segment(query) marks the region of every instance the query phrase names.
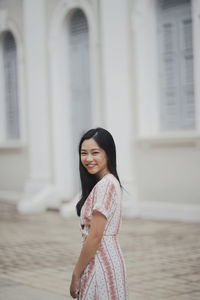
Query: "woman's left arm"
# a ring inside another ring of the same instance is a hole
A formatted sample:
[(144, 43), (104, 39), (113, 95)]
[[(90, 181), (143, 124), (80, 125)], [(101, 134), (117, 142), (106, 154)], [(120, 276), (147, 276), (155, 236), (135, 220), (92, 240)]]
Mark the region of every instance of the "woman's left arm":
[(73, 298), (77, 298), (78, 294), (75, 292), (79, 291), (80, 285), (80, 277), (86, 267), (91, 260), (94, 256), (99, 246), (104, 233), (105, 227), (107, 220), (105, 216), (96, 210), (93, 211), (93, 216), (90, 225), (90, 227), (88, 235), (83, 245), (80, 255), (76, 264), (72, 275), (72, 279), (70, 289), (70, 293)]

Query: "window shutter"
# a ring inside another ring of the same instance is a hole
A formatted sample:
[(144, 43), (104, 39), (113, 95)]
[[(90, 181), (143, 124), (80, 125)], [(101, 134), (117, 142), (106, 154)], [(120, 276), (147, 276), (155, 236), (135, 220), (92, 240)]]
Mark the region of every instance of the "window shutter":
[(87, 33), (88, 31), (88, 26), (86, 18), (82, 11), (79, 9), (77, 9), (73, 14), (70, 20), (70, 32), (71, 36), (75, 38), (78, 37), (82, 37), (82, 35)]
[(6, 119), (6, 137), (9, 139), (14, 139), (19, 138), (20, 133), (19, 132), (19, 118), (18, 97), (17, 74), (16, 48), (15, 41), (13, 35), (9, 32), (7, 32), (4, 37), (3, 42), (3, 55), (4, 67), (5, 85)]
[(178, 57), (177, 48), (177, 33), (176, 22), (174, 22), (173, 18), (165, 18), (168, 20), (163, 19), (161, 27), (161, 70), (162, 68), (161, 77), (161, 88), (162, 92), (161, 111), (162, 129), (172, 129), (177, 128), (179, 121), (179, 95), (178, 76), (177, 78), (178, 72), (178, 66), (177, 55)]
[(170, 8), (174, 8), (181, 5), (190, 3), (190, 0), (160, 0), (159, 3), (160, 9), (161, 9), (165, 10)]
[[(89, 58), (89, 36), (88, 25), (87, 20), (82, 10), (78, 9), (71, 15), (70, 21), (70, 69), (71, 85), (72, 107), (72, 115), (78, 116), (77, 133), (82, 129), (90, 127), (90, 121), (91, 117), (90, 112), (90, 84), (89, 71), (90, 67)], [(78, 138), (80, 138), (80, 132)]]
[[(90, 64), (89, 41), (89, 31), (87, 19), (84, 13), (81, 9), (76, 9), (72, 14), (69, 20), (69, 52), (70, 66), (69, 64), (70, 75), (71, 109), (71, 119), (73, 126), (73, 141), (74, 153), (77, 153), (76, 144), (77, 146), (83, 133), (91, 127), (91, 97), (90, 92), (91, 88), (90, 79)], [(78, 171), (78, 157), (74, 156), (74, 169)], [(78, 182), (76, 188), (79, 188)], [(78, 179), (78, 173), (77, 176)]]
[(188, 128), (194, 128), (195, 111), (194, 102), (194, 94), (193, 63), (193, 59), (192, 36), (192, 22), (191, 18), (184, 17), (180, 22), (180, 29), (181, 47), (181, 51), (180, 60), (182, 80), (181, 81), (182, 85), (181, 86), (182, 110), (182, 127), (187, 129)]
[(194, 128), (195, 124), (194, 92), (193, 75), (193, 58), (192, 35), (192, 26), (190, 1), (184, 0), (159, 0), (159, 16), (158, 20), (159, 24), (159, 49), (160, 71), (160, 94), (161, 124), (161, 128), (164, 130), (187, 129)]

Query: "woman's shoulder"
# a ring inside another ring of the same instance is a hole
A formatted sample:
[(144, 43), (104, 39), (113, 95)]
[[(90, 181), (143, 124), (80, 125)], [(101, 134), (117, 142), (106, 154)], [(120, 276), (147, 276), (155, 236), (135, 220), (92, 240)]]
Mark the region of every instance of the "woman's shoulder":
[(118, 180), (112, 173), (109, 173), (107, 174), (97, 182), (96, 186), (106, 186), (111, 185), (116, 187), (116, 188), (120, 187), (119, 181)]

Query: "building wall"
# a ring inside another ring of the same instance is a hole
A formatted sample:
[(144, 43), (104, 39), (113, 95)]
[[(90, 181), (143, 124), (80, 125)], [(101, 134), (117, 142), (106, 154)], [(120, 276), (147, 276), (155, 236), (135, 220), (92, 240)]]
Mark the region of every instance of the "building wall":
[[(136, 148), (136, 154), (135, 158), (136, 166), (136, 177), (141, 214), (148, 217), (167, 218), (198, 219), (200, 204), (200, 191), (199, 184), (200, 172), (198, 166), (200, 162), (200, 150), (199, 146), (200, 136), (199, 118), (200, 120), (199, 107), (200, 102), (198, 84), (195, 85), (196, 127), (194, 130), (178, 130), (165, 132), (161, 130), (160, 124), (159, 95), (159, 81), (157, 45), (157, 36), (158, 30), (156, 26), (157, 12), (156, 1), (141, 0), (143, 1), (131, 1), (132, 9), (131, 8), (132, 48), (132, 77), (136, 82), (135, 88), (136, 122), (136, 134), (134, 144)], [(197, 22), (198, 16), (200, 10), (199, 1), (192, 1), (194, 68), (195, 83), (199, 81), (200, 60), (199, 51), (200, 47), (199, 40), (199, 22)]]
[[(28, 186), (35, 191), (41, 187), (51, 183), (65, 190), (67, 197), (71, 198), (74, 192), (73, 187), (74, 173), (71, 169), (71, 161), (73, 154), (70, 149), (72, 141), (71, 129), (73, 125), (70, 120), (70, 94), (66, 87), (70, 84), (62, 78), (69, 79), (67, 73), (69, 61), (65, 60), (67, 48), (63, 43), (66, 33), (66, 18), (71, 9), (78, 7), (82, 8), (88, 18), (90, 26), (90, 45), (92, 81), (92, 104), (93, 126), (104, 126), (113, 133), (117, 147), (119, 174), (125, 187), (129, 193), (129, 198), (126, 203), (128, 215), (137, 215), (153, 217), (170, 218), (171, 211), (175, 211), (173, 218), (195, 220), (199, 218), (197, 214), (200, 209), (200, 191), (199, 184), (200, 172), (198, 166), (200, 162), (199, 147), (200, 134), (199, 91), (196, 87), (197, 129), (191, 132), (176, 132), (164, 134), (159, 128), (158, 87), (157, 59), (155, 45), (156, 33), (155, 28), (156, 18), (155, 1), (142, 0), (128, 1), (115, 0), (89, 1), (84, 0), (68, 1), (44, 0), (40, 2), (17, 1), (17, 5), (13, 5), (13, 0), (6, 1), (0, 0), (0, 10), (8, 11), (8, 18), (16, 24), (21, 58), (20, 65), (22, 81), (23, 139), (18, 144), (11, 147), (4, 145), (0, 145), (0, 198), (4, 191), (22, 192)], [(200, 11), (198, 1), (193, 1), (195, 69), (197, 83), (200, 72), (200, 65), (198, 29), (199, 23), (195, 21)], [(31, 17), (31, 6), (35, 9), (34, 13), (39, 17), (39, 23), (33, 18), (22, 15), (25, 10)], [(34, 36), (34, 28), (37, 24), (41, 24), (42, 30), (39, 35)], [(34, 96), (37, 91), (40, 98), (36, 101)], [(39, 57), (34, 56), (34, 50), (38, 51)], [(41, 6), (42, 12), (36, 13)], [(26, 26), (31, 30), (30, 36)], [(196, 216), (189, 215), (196, 212)], [(151, 35), (151, 44), (148, 40)]]
[(9, 191), (15, 192), (21, 192), (23, 191), (25, 182), (28, 176), (28, 169), (29, 171), (28, 162), (28, 151), (24, 149), (15, 149), (15, 148), (11, 150), (1, 149), (0, 150), (0, 197), (2, 192), (4, 197), (4, 192), (8, 192), (9, 194)]
[(24, 185), (29, 173), (29, 159), (27, 134), (26, 113), (26, 104), (25, 97), (24, 66), (24, 52), (23, 29), (23, 11), (22, 7), (23, 1), (17, 0), (13, 6), (13, 1), (0, 1), (0, 10), (1, 16), (0, 27), (1, 33), (5, 30), (10, 29), (14, 35), (17, 45), (19, 70), (21, 88), (19, 100), (20, 102), (21, 127), (22, 131), (22, 138), (20, 142), (9, 144), (4, 142), (0, 144), (0, 197), (9, 199), (18, 198), (20, 193), (21, 194), (24, 188)]
[(194, 146), (179, 146), (175, 145), (171, 146), (166, 145), (161, 147), (157, 146), (153, 147), (137, 146), (137, 160), (136, 158), (137, 169), (136, 174), (140, 201), (149, 201), (147, 202), (155, 201), (173, 204), (193, 204), (200, 205), (200, 193), (199, 184), (200, 172), (198, 166), (200, 162), (199, 148)]

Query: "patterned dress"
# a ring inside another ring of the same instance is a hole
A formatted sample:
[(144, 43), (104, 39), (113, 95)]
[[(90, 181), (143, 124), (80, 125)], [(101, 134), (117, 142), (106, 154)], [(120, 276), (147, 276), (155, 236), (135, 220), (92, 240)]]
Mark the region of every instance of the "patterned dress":
[(111, 174), (107, 174), (95, 185), (85, 202), (82, 208), (80, 218), (83, 243), (88, 234), (91, 219), (93, 211), (96, 210), (102, 213), (107, 219), (107, 221), (103, 237), (94, 258), (90, 262), (85, 269), (81, 277), (81, 284), (79, 298), (81, 300), (127, 300), (126, 271), (123, 257), (118, 240), (117, 235), (118, 234), (121, 222), (121, 189), (118, 180)]

